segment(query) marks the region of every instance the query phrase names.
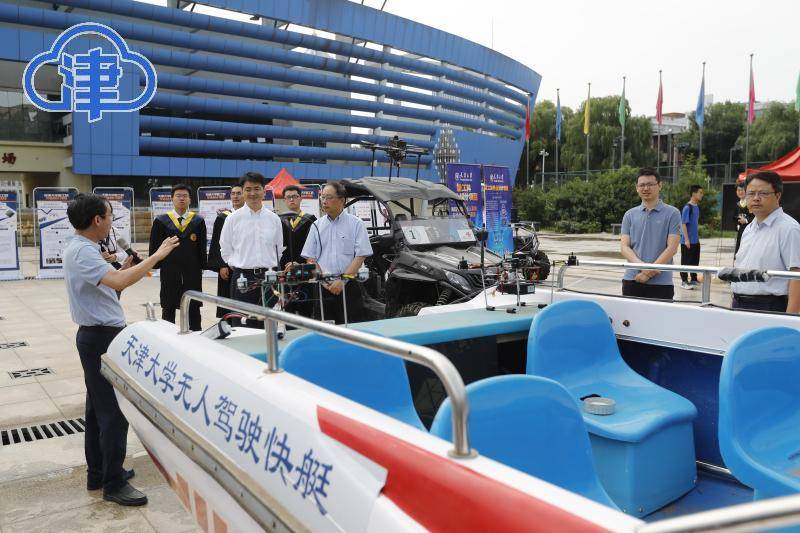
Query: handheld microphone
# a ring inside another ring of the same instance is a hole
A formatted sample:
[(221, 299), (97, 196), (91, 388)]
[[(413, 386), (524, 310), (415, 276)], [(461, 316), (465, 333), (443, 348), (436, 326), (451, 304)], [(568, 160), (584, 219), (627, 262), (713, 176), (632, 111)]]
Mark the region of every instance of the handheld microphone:
[(132, 249), (127, 241), (122, 237), (118, 237), (116, 242), (119, 247), (124, 250), (127, 255), (132, 257), (135, 265), (143, 261), (136, 251)]

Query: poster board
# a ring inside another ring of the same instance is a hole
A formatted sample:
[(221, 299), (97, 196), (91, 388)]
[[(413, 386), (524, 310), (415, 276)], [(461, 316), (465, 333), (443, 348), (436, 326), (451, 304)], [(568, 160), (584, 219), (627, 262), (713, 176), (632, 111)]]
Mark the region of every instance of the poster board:
[[(231, 196), (231, 187), (225, 186), (209, 186), (197, 188), (198, 206), (198, 214), (203, 217), (206, 226), (207, 242), (207, 254), (209, 252), (215, 221), (220, 211), (232, 209)], [(204, 277), (216, 277), (217, 273), (210, 270), (206, 270), (202, 273)]]
[(118, 237), (123, 238), (132, 245), (133, 223), (134, 191), (129, 187), (94, 187), (93, 193), (102, 197), (109, 201), (112, 207), (113, 213), (112, 232), (111, 236), (114, 243)]
[(307, 214), (313, 215), (319, 220), (321, 211), (319, 197), (320, 189), (318, 185), (311, 184), (313, 185), (308, 185), (302, 186), (300, 207), (301, 211)]
[(74, 230), (67, 217), (67, 206), (78, 192), (76, 188), (61, 188), (41, 187), (34, 189), (33, 193), (36, 216), (36, 221), (39, 249), (39, 266), (38, 279), (56, 279), (63, 278), (63, 255), (66, 245), (67, 238), (74, 234)]
[(0, 280), (15, 280), (24, 279), (20, 268), (18, 230), (18, 217), (19, 205), (18, 190), (0, 190)]
[[(474, 226), (478, 228), (483, 227), (484, 223), (483, 212), (482, 214), (481, 166), (474, 164), (462, 164), (448, 163), (446, 166), (447, 186), (453, 191), (460, 196), (464, 203), (469, 217)], [(450, 207), (451, 213), (456, 214), (457, 208), (452, 202)]]
[(512, 200), (510, 173), (509, 167), (493, 166), (483, 166), (484, 209), (486, 226), (488, 233), (487, 247), (497, 254), (502, 255), (513, 252), (513, 235), (510, 223)]

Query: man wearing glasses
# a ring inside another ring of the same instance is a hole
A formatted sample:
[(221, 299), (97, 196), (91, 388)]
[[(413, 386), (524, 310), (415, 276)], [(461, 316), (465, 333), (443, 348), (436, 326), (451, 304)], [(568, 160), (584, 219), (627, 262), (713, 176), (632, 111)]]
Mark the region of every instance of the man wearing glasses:
[(357, 283), (347, 283), (354, 278), (366, 257), (373, 255), (366, 228), (360, 218), (344, 212), (346, 193), (344, 186), (338, 182), (328, 182), (323, 189), (320, 197), (325, 215), (313, 224), (301, 253), (302, 257), (317, 265), (324, 274), (340, 275), (345, 279), (332, 281), (323, 284), (323, 308), (326, 319), (333, 319), (337, 323), (343, 323), (345, 319), (341, 296), (344, 289), (347, 312), (347, 321), (351, 323), (363, 320), (363, 302), (361, 288)]
[[(642, 203), (626, 212), (622, 220), (621, 237), (621, 253), (626, 260), (633, 263), (672, 264), (672, 260), (677, 251), (680, 239), (681, 214), (675, 207), (663, 203), (660, 198), (661, 184), (660, 177), (655, 169), (646, 167), (641, 169), (638, 174), (636, 188)], [(671, 271), (645, 270), (631, 270), (626, 270), (622, 283), (622, 295), (629, 296), (671, 300), (675, 294)]]
[[(782, 182), (780, 176), (773, 171), (755, 173), (747, 178), (745, 185), (747, 205), (755, 219), (747, 225), (742, 235), (740, 248), (736, 254), (734, 266), (740, 269), (800, 271), (800, 224), (780, 208), (780, 200), (782, 192)], [(732, 307), (738, 309), (786, 312), (794, 314), (800, 313), (800, 280), (773, 278), (765, 282), (742, 282), (732, 283), (733, 297)]]

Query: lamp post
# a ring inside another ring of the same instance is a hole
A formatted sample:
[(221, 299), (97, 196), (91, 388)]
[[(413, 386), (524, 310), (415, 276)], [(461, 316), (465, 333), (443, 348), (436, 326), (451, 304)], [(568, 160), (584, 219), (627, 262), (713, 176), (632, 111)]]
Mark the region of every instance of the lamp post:
[(728, 176), (726, 181), (730, 181), (732, 178), (732, 156), (734, 151), (739, 151), (741, 150), (741, 146), (736, 145), (729, 149), (729, 162), (728, 166), (727, 171)]
[(544, 190), (545, 174), (545, 165), (546, 157), (550, 154), (544, 149), (543, 149), (539, 151), (539, 154), (542, 158), (542, 190)]

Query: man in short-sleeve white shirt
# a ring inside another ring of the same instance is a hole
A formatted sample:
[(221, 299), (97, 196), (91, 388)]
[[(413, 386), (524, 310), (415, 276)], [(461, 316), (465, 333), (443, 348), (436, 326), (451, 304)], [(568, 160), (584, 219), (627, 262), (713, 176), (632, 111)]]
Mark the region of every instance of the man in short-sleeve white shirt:
[[(740, 269), (800, 271), (800, 224), (780, 208), (780, 200), (782, 192), (782, 182), (780, 176), (773, 172), (759, 172), (748, 177), (745, 183), (747, 206), (755, 218), (745, 229), (742, 235), (740, 247), (735, 256), (735, 267)], [(800, 313), (800, 280), (791, 280), (771, 277), (768, 282), (742, 282), (732, 283), (734, 308), (768, 311), (776, 311), (796, 314)]]

